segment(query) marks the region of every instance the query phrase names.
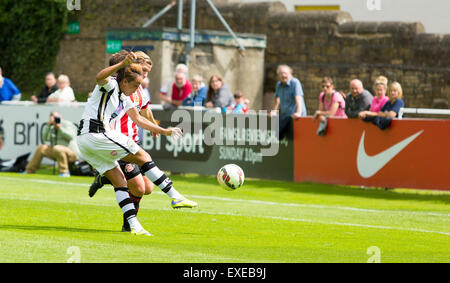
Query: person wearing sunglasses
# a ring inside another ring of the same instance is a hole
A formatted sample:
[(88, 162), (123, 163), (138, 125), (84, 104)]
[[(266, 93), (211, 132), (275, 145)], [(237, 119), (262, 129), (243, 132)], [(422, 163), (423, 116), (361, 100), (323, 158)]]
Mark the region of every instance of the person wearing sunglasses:
[(347, 115), (345, 113), (345, 100), (343, 94), (335, 90), (334, 87), (333, 80), (328, 77), (324, 77), (322, 81), (322, 91), (319, 96), (319, 108), (313, 116), (315, 119), (319, 119), (320, 121), (324, 121), (325, 117), (338, 117), (347, 118)]
[(328, 119), (328, 117), (336, 117), (347, 118), (347, 115), (345, 113), (345, 95), (335, 90), (334, 87), (333, 80), (329, 77), (324, 77), (322, 80), (322, 91), (319, 96), (319, 108), (313, 116), (314, 121), (318, 119), (320, 123), (318, 131), (319, 135), (325, 135)]

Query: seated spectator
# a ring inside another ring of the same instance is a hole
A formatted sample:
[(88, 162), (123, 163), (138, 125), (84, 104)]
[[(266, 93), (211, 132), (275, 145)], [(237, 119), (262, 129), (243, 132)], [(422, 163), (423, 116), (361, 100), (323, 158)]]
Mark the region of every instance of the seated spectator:
[(47, 103), (53, 102), (54, 103), (61, 103), (74, 102), (75, 100), (75, 96), (73, 90), (70, 86), (70, 81), (68, 76), (66, 75), (60, 75), (57, 80), (57, 82), (58, 90), (50, 94), (47, 99)]
[(38, 168), (44, 156), (52, 160), (56, 160), (58, 164), (59, 176), (62, 177), (70, 177), (69, 167), (69, 163), (75, 162), (80, 155), (76, 141), (77, 132), (77, 128), (74, 123), (70, 122), (71, 121), (61, 119), (61, 115), (56, 112), (52, 112), (48, 122), (44, 127), (42, 131), (42, 140), (45, 142), (50, 143), (50, 145), (44, 144), (38, 146), (35, 151), (32, 158), (26, 167), (25, 173), (34, 173)]
[(375, 81), (373, 88), (375, 95), (371, 103), (370, 111), (373, 112), (379, 112), (384, 105), (389, 99), (387, 95), (386, 97), (387, 85), (388, 81), (386, 77), (382, 76), (379, 76)]
[[(162, 97), (166, 97), (170, 98), (172, 95), (172, 86), (174, 82), (174, 81), (173, 77), (171, 79), (163, 83), (160, 89), (160, 99), (162, 104), (165, 104), (166, 102), (164, 98)], [(184, 73), (186, 76), (187, 78), (188, 74), (188, 67), (184, 64), (181, 63), (176, 66), (175, 71), (173, 76), (175, 76), (177, 73)]]
[(167, 103), (163, 106), (165, 110), (166, 109), (175, 109), (182, 105), (183, 101), (191, 94), (192, 90), (192, 84), (188, 81), (185, 73), (179, 72), (175, 74), (175, 80), (173, 84), (172, 83), (172, 88), (171, 97), (166, 96), (161, 94), (160, 99)]
[(233, 107), (232, 112), (234, 114), (244, 114), (248, 112), (249, 108), (247, 100), (243, 94), (239, 91), (237, 91), (234, 95), (235, 102), (235, 106)]
[(324, 77), (322, 81), (322, 86), (323, 92), (320, 93), (319, 98), (319, 108), (312, 117), (315, 119), (319, 118), (319, 121), (325, 121), (325, 117), (338, 117), (347, 118), (347, 115), (345, 113), (345, 100), (343, 95), (334, 89), (333, 80), (328, 77)]
[(382, 108), (379, 112), (364, 111), (359, 114), (359, 117), (366, 121), (371, 121), (381, 129), (385, 129), (389, 127), (393, 118), (397, 118), (400, 110), (405, 105), (402, 99), (403, 93), (401, 85), (397, 81), (390, 84), (388, 91), (389, 95), (389, 100)]
[(192, 91), (190, 95), (183, 101), (183, 105), (186, 106), (205, 106), (205, 102), (207, 97), (207, 88), (205, 84), (203, 82), (203, 78), (199, 75), (194, 75), (192, 78)]
[(3, 101), (19, 101), (21, 97), (21, 93), (20, 91), (14, 83), (9, 79), (5, 77), (4, 76), (3, 78), (1, 66), (0, 69), (0, 103)]
[(359, 112), (369, 110), (373, 97), (371, 93), (367, 90), (365, 90), (361, 81), (357, 79), (355, 79), (350, 82), (350, 93), (346, 97), (345, 104), (346, 102), (345, 108), (345, 112), (348, 118), (357, 118)]
[(208, 89), (207, 94), (207, 98), (205, 106), (209, 108), (213, 108), (216, 107), (220, 108), (223, 113), (226, 113), (226, 111), (234, 106), (234, 99), (233, 95), (228, 86), (224, 84), (223, 79), (218, 75), (212, 75), (209, 81)]
[(345, 111), (345, 102), (344, 95), (334, 89), (334, 85), (332, 79), (328, 77), (324, 77), (322, 81), (322, 86), (323, 92), (320, 93), (319, 98), (319, 108), (313, 116), (313, 119), (319, 119), (320, 124), (317, 133), (320, 135), (324, 135), (326, 132), (328, 120), (328, 117), (338, 117), (347, 118)]
[(53, 72), (50, 72), (46, 74), (45, 79), (45, 85), (39, 94), (36, 97), (35, 95), (31, 96), (31, 100), (35, 103), (44, 103), (46, 102), (49, 95), (54, 92), (58, 90), (57, 83), (55, 76)]

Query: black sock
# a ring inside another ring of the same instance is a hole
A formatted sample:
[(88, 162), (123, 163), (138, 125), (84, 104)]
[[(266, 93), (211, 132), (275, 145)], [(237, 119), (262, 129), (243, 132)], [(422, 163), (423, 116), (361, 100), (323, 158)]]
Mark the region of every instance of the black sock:
[(105, 176), (103, 175), (101, 178), (101, 183), (104, 185), (108, 184), (112, 184), (110, 180)]

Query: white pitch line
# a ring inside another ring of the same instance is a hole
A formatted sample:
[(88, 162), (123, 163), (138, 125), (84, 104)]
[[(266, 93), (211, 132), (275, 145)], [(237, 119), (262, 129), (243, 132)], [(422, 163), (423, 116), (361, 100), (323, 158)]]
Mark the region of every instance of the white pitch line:
[(296, 218), (292, 218), (273, 216), (264, 216), (260, 215), (258, 216), (254, 216), (232, 213), (223, 213), (211, 212), (197, 211), (193, 210), (190, 212), (199, 214), (218, 215), (235, 216), (244, 217), (265, 218), (270, 219), (274, 219), (286, 221), (302, 222), (306, 223), (317, 224), (329, 225), (342, 226), (349, 226), (367, 228), (394, 230), (417, 232), (429, 233), (440, 234), (450, 236), (450, 232), (435, 231), (413, 228), (396, 227), (388, 226), (370, 225), (354, 223), (336, 222), (306, 219)]
[[(450, 217), (450, 214), (422, 211), (396, 210), (370, 209), (358, 208), (354, 207), (338, 206), (325, 205), (309, 204), (289, 203), (275, 202), (255, 200), (250, 200), (229, 198), (217, 197), (213, 196), (191, 195), (186, 195), (198, 199), (203, 199), (216, 200), (230, 202), (237, 202), (258, 204), (262, 205), (285, 206), (296, 207), (311, 208), (328, 209), (345, 210), (362, 212), (377, 213), (386, 213), (390, 214), (395, 213), (400, 214), (423, 215), (445, 217)], [(5, 180), (16, 181), (20, 179), (21, 182), (26, 181), (40, 183), (61, 185), (65, 185), (81, 187), (87, 187), (91, 184), (81, 183), (74, 183), (70, 182), (36, 179), (17, 178), (11, 177), (6, 177), (0, 176), (0, 180), (3, 179)], [(162, 192), (153, 192), (153, 194), (165, 194)], [(113, 188), (107, 187), (111, 189)]]
[(394, 210), (370, 209), (340, 206), (321, 205), (313, 204), (284, 203), (272, 202), (267, 201), (251, 200), (237, 199), (216, 197), (212, 196), (206, 196), (190, 195), (194, 197), (201, 199), (209, 199), (225, 201), (249, 203), (265, 205), (284, 206), (311, 208), (329, 209), (346, 210), (362, 212), (387, 213), (413, 214), (426, 215), (438, 216), (445, 217), (450, 217), (450, 214), (446, 214), (433, 212), (421, 211), (412, 211), (404, 210), (406, 211)]

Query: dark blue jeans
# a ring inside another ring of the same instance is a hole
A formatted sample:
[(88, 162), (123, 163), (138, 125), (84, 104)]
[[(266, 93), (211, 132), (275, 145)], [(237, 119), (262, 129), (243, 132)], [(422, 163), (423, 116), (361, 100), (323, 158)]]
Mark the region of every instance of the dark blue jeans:
[(290, 115), (284, 114), (280, 114), (279, 119), (279, 138), (280, 142), (284, 137), (286, 137), (291, 140), (293, 140), (293, 125), (292, 118)]

